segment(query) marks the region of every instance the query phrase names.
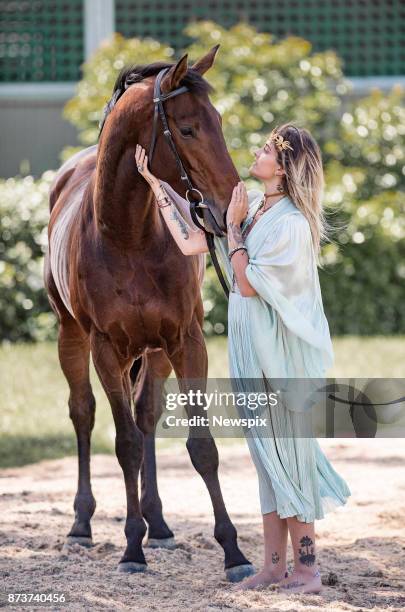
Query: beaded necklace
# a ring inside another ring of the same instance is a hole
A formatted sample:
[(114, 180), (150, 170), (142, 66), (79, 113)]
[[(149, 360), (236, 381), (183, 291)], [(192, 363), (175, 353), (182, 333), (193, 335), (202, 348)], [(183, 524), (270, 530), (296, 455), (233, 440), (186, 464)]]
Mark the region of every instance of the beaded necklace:
[(248, 229), (255, 220), (261, 216), (268, 210), (272, 207), (264, 208), (266, 200), (266, 198), (275, 195), (287, 195), (276, 191), (275, 193), (268, 194), (264, 193), (261, 200), (259, 205), (254, 215), (249, 219), (248, 219), (246, 224), (242, 231), (242, 236), (246, 234)]

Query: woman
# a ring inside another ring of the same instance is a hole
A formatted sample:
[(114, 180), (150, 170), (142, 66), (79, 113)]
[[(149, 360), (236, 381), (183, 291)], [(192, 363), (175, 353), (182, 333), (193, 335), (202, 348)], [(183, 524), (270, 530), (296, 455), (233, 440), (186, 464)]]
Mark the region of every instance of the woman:
[[(288, 123), (272, 131), (265, 143), (255, 154), (255, 161), (249, 169), (250, 175), (263, 182), (264, 191), (246, 190), (242, 181), (235, 187), (227, 212), (227, 238), (216, 238), (216, 245), (231, 283), (228, 314), (228, 342), (230, 373), (240, 391), (246, 390), (246, 379), (262, 379), (266, 390), (271, 378), (323, 378), (334, 359), (328, 324), (324, 313), (317, 268), (320, 243), (326, 232), (326, 223), (322, 212), (323, 170), (319, 147), (309, 132)], [(351, 493), (346, 483), (334, 470), (314, 437), (305, 437), (310, 417), (300, 402), (268, 406), (268, 431), (246, 437), (257, 472), (264, 533), (264, 563), (261, 571), (243, 581), (237, 588), (247, 589), (271, 584), (280, 590), (296, 593), (320, 592), (322, 587), (315, 546), (314, 520), (324, 518), (325, 512), (345, 504)], [(151, 185), (164, 218), (176, 242), (185, 254), (208, 252), (204, 232), (194, 226), (188, 211), (188, 203), (166, 183), (160, 182), (148, 172), (145, 151), (138, 145), (135, 156), (138, 170)], [(289, 576), (286, 565), (288, 531), (294, 552), (294, 570)]]

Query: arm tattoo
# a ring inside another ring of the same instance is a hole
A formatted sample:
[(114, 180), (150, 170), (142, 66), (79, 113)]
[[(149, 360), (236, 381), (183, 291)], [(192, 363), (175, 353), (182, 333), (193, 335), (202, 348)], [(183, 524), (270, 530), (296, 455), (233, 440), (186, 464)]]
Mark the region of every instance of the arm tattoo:
[(315, 561), (314, 546), (312, 539), (308, 536), (303, 536), (300, 541), (301, 548), (298, 549), (299, 554), (299, 558), (300, 562), (308, 567), (314, 565)]
[(172, 205), (171, 210), (171, 214), (170, 219), (176, 222), (180, 228), (183, 237), (186, 241), (189, 237), (189, 235), (186, 222), (184, 220), (174, 207)]
[(238, 246), (243, 246), (244, 244), (242, 236), (241, 229), (236, 223), (230, 222), (227, 227), (228, 227), (228, 242), (230, 248), (234, 248)]

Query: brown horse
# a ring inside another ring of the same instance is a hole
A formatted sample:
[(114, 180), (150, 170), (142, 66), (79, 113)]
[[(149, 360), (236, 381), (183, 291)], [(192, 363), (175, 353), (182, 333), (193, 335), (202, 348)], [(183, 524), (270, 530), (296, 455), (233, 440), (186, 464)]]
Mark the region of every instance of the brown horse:
[[(116, 454), (124, 474), (127, 502), (126, 534), (127, 546), (118, 566), (120, 571), (136, 572), (147, 568), (141, 543), (148, 528), (149, 545), (174, 546), (173, 533), (164, 520), (157, 486), (155, 455), (155, 428), (163, 407), (152, 398), (154, 380), (167, 378), (173, 367), (182, 392), (188, 392), (187, 379), (207, 379), (207, 353), (202, 331), (203, 311), (200, 289), (204, 256), (183, 256), (157, 210), (152, 191), (136, 169), (134, 155), (137, 142), (147, 149), (151, 137), (153, 108), (152, 98), (155, 75), (165, 67), (169, 68), (161, 83), (162, 93), (168, 93), (185, 84), (189, 91), (165, 102), (165, 108), (176, 148), (194, 184), (201, 191), (218, 226), (224, 231), (224, 214), (239, 177), (226, 148), (219, 114), (208, 98), (212, 88), (202, 76), (214, 63), (218, 45), (189, 68), (186, 55), (175, 64), (159, 63), (134, 67), (121, 73), (108, 107), (98, 145), (80, 152), (63, 165), (57, 174), (50, 195), (49, 249), (45, 261), (45, 282), (51, 304), (59, 320), (58, 350), (61, 366), (70, 388), (69, 411), (77, 435), (79, 472), (77, 493), (74, 501), (75, 519), (67, 541), (92, 545), (90, 521), (96, 506), (90, 483), (90, 440), (95, 418), (95, 401), (89, 379), (89, 359), (91, 354), (96, 370), (110, 403), (116, 430)], [(225, 508), (218, 478), (218, 454), (213, 437), (196, 437), (190, 428), (187, 447), (193, 465), (205, 481), (212, 501), (215, 518), (214, 536), (225, 551), (225, 570), (229, 580), (236, 581), (253, 572), (252, 566), (238, 548), (236, 531)], [(157, 138), (153, 172), (183, 195), (184, 190), (173, 155), (160, 131)], [(198, 406), (188, 406), (188, 415), (206, 415)], [(139, 470), (141, 474), (141, 500), (138, 495)], [(209, 230), (209, 220), (204, 213), (204, 223)]]

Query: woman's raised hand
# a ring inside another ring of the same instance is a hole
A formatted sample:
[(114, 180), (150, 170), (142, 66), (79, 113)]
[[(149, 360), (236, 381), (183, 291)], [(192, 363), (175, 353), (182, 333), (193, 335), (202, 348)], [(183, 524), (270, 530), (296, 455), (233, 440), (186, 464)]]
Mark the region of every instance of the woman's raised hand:
[(248, 212), (248, 198), (246, 189), (245, 185), (242, 181), (237, 184), (233, 190), (232, 197), (231, 201), (227, 210), (227, 224), (232, 222), (233, 223), (239, 225), (243, 222), (246, 217)]
[(135, 159), (138, 171), (148, 183), (152, 184), (152, 182), (157, 178), (148, 170), (148, 158), (145, 150), (141, 145), (137, 144), (135, 154)]

